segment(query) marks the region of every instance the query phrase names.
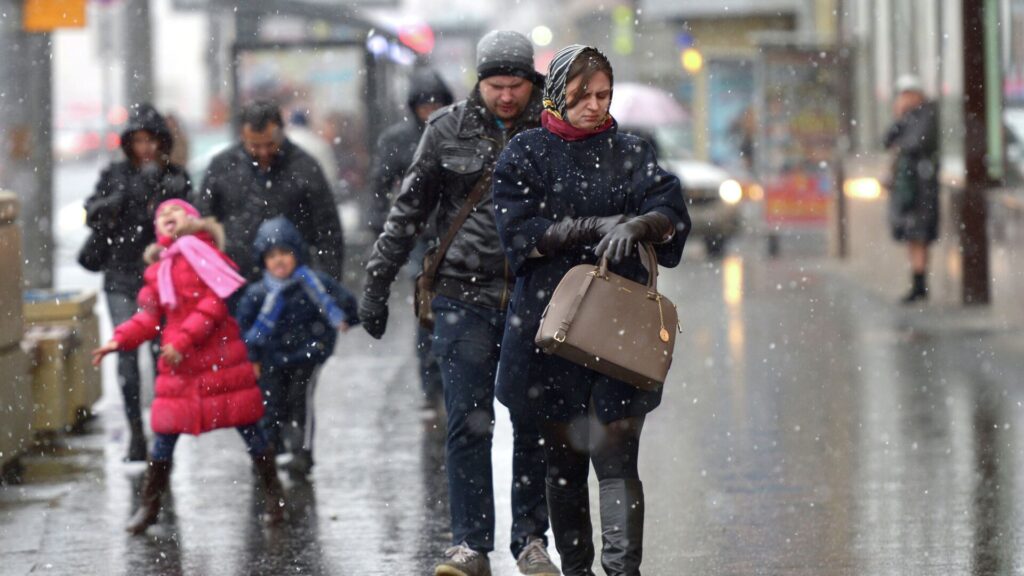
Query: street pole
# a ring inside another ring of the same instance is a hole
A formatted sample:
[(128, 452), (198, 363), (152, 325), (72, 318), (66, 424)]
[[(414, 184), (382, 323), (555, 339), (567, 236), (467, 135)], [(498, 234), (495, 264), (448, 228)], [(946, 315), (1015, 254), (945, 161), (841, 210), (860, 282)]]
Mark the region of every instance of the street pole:
[(990, 185), (990, 181), (986, 158), (988, 150), (988, 128), (987, 124), (988, 102), (986, 96), (986, 43), (985, 12), (993, 3), (962, 0), (963, 47), (964, 53), (964, 120), (965, 124), (964, 143), (965, 165), (965, 189), (960, 209), (961, 230), (960, 237), (962, 260), (962, 302), (969, 305), (986, 304), (990, 301), (989, 278), (988, 242), (986, 225), (987, 217), (987, 191)]
[(155, 95), (152, 48), (152, 30), (149, 0), (125, 0), (123, 8), (123, 19), (125, 78), (126, 101), (129, 106), (144, 102), (152, 103)]
[(52, 126), (51, 39), (48, 33), (26, 33), (22, 27), (22, 0), (0, 0), (0, 10), (5, 14), (0, 20), (0, 46), (4, 47), (5, 55), (0, 60), (0, 187), (16, 193), (22, 205), (20, 218), (23, 234), (24, 280), (28, 288), (47, 288), (53, 285), (53, 242), (52, 223), (53, 185)]

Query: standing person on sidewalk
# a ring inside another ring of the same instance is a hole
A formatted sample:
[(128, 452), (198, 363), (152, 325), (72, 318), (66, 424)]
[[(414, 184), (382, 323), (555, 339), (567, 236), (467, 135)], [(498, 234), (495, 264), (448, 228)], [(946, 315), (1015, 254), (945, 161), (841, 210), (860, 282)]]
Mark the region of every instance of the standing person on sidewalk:
[(97, 365), (106, 354), (120, 350), (131, 350), (160, 333), (162, 343), (150, 423), (156, 436), (142, 490), (140, 506), (125, 529), (139, 535), (157, 521), (163, 497), (170, 488), (173, 454), (178, 438), (184, 433), (197, 435), (220, 428), (235, 427), (245, 442), (262, 491), (266, 521), (275, 525), (283, 520), (283, 490), (277, 474), (274, 456), (258, 423), (264, 409), (254, 370), (234, 319), (230, 316), (224, 299), (246, 283), (223, 253), (223, 230), (213, 218), (201, 219), (198, 211), (184, 200), (171, 199), (158, 206), (155, 223), (157, 242), (145, 251), (150, 264), (144, 273), (145, 283), (138, 295), (139, 312), (115, 328), (113, 339), (93, 352), (93, 363)]
[[(184, 167), (171, 162), (172, 135), (164, 118), (150, 104), (142, 103), (132, 107), (128, 124), (121, 136), (121, 146), (126, 159), (113, 163), (102, 172), (94, 194), (85, 203), (87, 225), (99, 236), (100, 257), (98, 261), (103, 275), (103, 285), (112, 324), (116, 326), (130, 318), (137, 310), (135, 299), (143, 284), (144, 251), (155, 239), (152, 223), (157, 206), (166, 199), (187, 197), (192, 187)], [(118, 354), (118, 377), (130, 432), (126, 461), (145, 461), (147, 451), (140, 397), (140, 374), (137, 350), (120, 350)]]
[[(424, 67), (415, 70), (411, 76), (407, 100), (410, 116), (386, 129), (380, 136), (370, 173), (373, 198), (368, 223), (374, 234), (379, 236), (383, 229), (391, 203), (412, 161), (429, 116), (442, 107), (452, 104), (453, 96), (441, 77), (432, 69)], [(416, 324), (416, 345), (424, 407), (429, 410), (437, 410), (443, 394), (440, 369), (431, 349), (432, 332)], [(431, 242), (436, 239), (437, 233), (429, 224), (418, 238), (410, 258), (412, 262), (419, 264)]]
[[(498, 237), (488, 184), (481, 199), (457, 233), (439, 268), (432, 310), (435, 314), (434, 351), (441, 368), (447, 414), (446, 462), (453, 543), (434, 571), (437, 576), (490, 576), (488, 553), (494, 549), (494, 505), (491, 455), (494, 415), (494, 382), (509, 295), (510, 271)], [(534, 69), (532, 44), (525, 36), (511, 31), (489, 31), (477, 46), (478, 83), (469, 98), (442, 109), (430, 117), (414, 158), (367, 265), (367, 278), (359, 310), (365, 330), (377, 339), (386, 331), (390, 286), (407, 259), (432, 212), (436, 211), (437, 232), (443, 235), (474, 189), (486, 183), (500, 150), (516, 134), (539, 125), (542, 78)], [(547, 511), (544, 495), (544, 458), (536, 423), (530, 414), (513, 412), (512, 552), (522, 574), (558, 575), (546, 552)]]
[[(638, 473), (640, 434), (647, 414), (659, 405), (662, 391), (644, 391), (561, 358), (540, 352), (534, 341), (544, 310), (558, 282), (572, 266), (596, 263), (601, 255), (609, 256), (614, 272), (643, 284), (648, 276), (637, 255), (639, 242), (654, 242), (659, 263), (671, 267), (679, 263), (690, 224), (679, 180), (658, 166), (651, 146), (643, 139), (617, 132), (617, 125), (608, 112), (612, 96), (613, 71), (606, 57), (593, 47), (571, 45), (559, 51), (551, 61), (544, 93), (543, 127), (517, 135), (501, 154), (495, 170), (493, 194), (499, 232), (516, 279), (502, 346), (497, 386), (499, 399), (514, 413), (531, 411), (539, 415), (547, 461), (547, 497), (553, 534), (566, 576), (593, 576), (594, 553), (588, 484), (589, 469), (592, 462), (599, 481), (603, 568), (609, 576), (639, 576), (643, 544), (644, 492)], [(589, 413), (593, 412), (600, 433), (591, 439)]]
[(893, 239), (908, 244), (908, 253), (912, 275), (911, 289), (901, 301), (906, 304), (927, 300), (929, 294), (927, 282), (929, 247), (938, 238), (939, 206), (939, 122), (937, 105), (926, 98), (920, 80), (913, 76), (902, 76), (897, 81), (897, 95), (894, 105), (895, 120), (884, 136), (884, 146), (893, 153), (893, 165), (890, 186), (889, 217)]
[(217, 218), (224, 226), (228, 243), (225, 251), (240, 267), (242, 275), (250, 281), (262, 279), (262, 264), (252, 255), (252, 247), (258, 227), (266, 220), (283, 215), (294, 223), (310, 248), (308, 260), (340, 283), (343, 279), (344, 243), (339, 215), (328, 181), (316, 160), (289, 140), (284, 133), (284, 124), (279, 107), (269, 101), (256, 101), (244, 106), (240, 114), (241, 141), (218, 155), (210, 162), (202, 184), (193, 195), (193, 203), (203, 214)]
[(263, 222), (258, 231), (253, 249), (264, 268), (263, 280), (249, 284), (239, 302), (236, 314), (251, 360), (257, 368), (267, 411), (261, 423), (272, 449), (278, 454), (290, 453), (291, 459), (283, 466), (294, 480), (305, 480), (312, 471), (315, 424), (315, 408), (313, 401), (320, 368), (333, 353), (338, 332), (345, 332), (358, 323), (356, 298), (329, 276), (306, 265), (304, 258), (307, 251), (301, 236), (292, 223), (282, 216)]

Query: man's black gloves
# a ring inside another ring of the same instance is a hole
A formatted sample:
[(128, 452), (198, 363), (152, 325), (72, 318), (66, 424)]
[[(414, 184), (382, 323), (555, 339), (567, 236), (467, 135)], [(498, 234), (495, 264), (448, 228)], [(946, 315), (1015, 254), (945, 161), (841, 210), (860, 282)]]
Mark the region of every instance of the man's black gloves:
[(673, 227), (669, 217), (655, 211), (628, 219), (617, 225), (606, 235), (602, 239), (593, 252), (599, 257), (606, 256), (612, 261), (617, 262), (632, 253), (635, 246), (641, 242), (662, 242), (671, 236)]
[(379, 294), (367, 291), (359, 302), (358, 311), (359, 318), (366, 332), (376, 339), (381, 339), (385, 332), (389, 313), (387, 301), (388, 299), (387, 294)]
[(550, 226), (538, 242), (536, 248), (542, 255), (548, 255), (560, 251), (599, 242), (605, 236), (618, 224), (624, 220), (623, 214), (605, 217), (589, 217), (572, 219), (567, 218)]

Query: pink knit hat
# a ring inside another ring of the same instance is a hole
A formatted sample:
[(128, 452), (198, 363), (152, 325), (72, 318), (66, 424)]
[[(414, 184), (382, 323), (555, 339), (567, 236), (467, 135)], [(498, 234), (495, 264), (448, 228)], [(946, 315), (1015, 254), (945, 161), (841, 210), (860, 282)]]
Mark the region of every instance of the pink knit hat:
[(193, 205), (182, 199), (175, 198), (167, 200), (159, 204), (155, 212), (158, 215), (164, 207), (174, 205), (183, 209), (190, 217), (198, 219), (201, 218), (201, 214)]
[[(186, 201), (181, 199), (170, 199), (159, 204), (154, 214), (159, 215), (162, 210), (168, 206), (177, 206), (183, 209), (189, 217), (197, 219), (201, 218), (200, 212), (192, 205)], [(162, 235), (157, 228), (156, 220), (156, 216), (154, 218), (154, 227), (156, 231), (157, 242), (166, 247), (173, 241), (173, 239)]]

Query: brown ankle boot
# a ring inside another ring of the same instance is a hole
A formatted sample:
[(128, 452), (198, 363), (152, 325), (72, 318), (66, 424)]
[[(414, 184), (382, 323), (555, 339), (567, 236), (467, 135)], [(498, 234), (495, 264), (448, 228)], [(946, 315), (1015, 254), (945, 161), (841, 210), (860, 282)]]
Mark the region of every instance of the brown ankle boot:
[(156, 523), (161, 506), (161, 499), (168, 490), (172, 465), (172, 461), (149, 461), (145, 478), (144, 478), (139, 509), (134, 513), (125, 529), (132, 534), (141, 534), (150, 526)]
[(254, 468), (264, 501), (265, 521), (271, 525), (280, 524), (284, 519), (284, 491), (277, 474), (274, 452), (270, 449), (266, 453), (253, 457)]

